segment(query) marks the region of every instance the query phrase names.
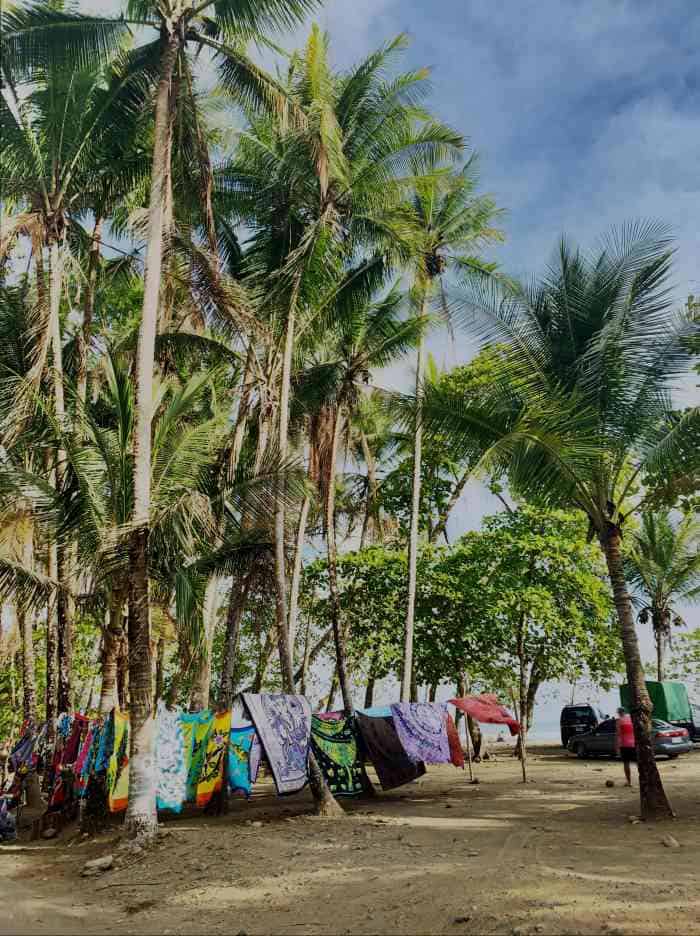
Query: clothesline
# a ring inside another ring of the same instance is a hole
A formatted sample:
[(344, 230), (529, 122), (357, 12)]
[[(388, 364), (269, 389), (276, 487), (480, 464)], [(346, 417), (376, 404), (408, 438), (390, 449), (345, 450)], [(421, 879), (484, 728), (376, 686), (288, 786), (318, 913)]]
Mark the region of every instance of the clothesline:
[[(179, 812), (187, 802), (203, 808), (225, 788), (249, 798), (263, 758), (269, 766), (279, 796), (298, 792), (308, 783), (307, 757), (312, 749), (333, 795), (358, 796), (371, 785), (364, 769), (366, 760), (373, 765), (382, 789), (389, 790), (422, 776), (426, 764), (450, 763), (463, 769), (465, 756), (447, 703), (399, 703), (356, 711), (351, 717), (339, 712), (312, 713), (308, 700), (299, 695), (243, 693), (230, 711), (189, 713), (160, 703), (156, 714), (155, 775), (156, 803), (159, 809)], [(23, 765), (48, 771), (49, 809), (56, 811), (77, 799), (86, 799), (86, 810), (101, 800), (113, 814), (127, 809), (129, 788), (129, 715), (114, 708), (108, 717), (91, 720), (81, 713), (58, 718), (54, 751), (46, 750), (46, 727), (35, 733), (29, 729), (12, 750), (9, 761), (16, 772)], [(493, 695), (454, 698), (448, 703), (480, 721), (507, 724), (512, 733), (517, 733), (519, 725)]]

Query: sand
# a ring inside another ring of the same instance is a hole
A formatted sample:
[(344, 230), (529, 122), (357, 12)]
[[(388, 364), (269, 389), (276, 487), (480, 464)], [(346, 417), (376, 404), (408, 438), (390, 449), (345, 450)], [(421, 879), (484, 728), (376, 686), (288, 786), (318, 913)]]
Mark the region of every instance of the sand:
[[(469, 785), (467, 776), (451, 767), (432, 767), (421, 781), (363, 803), (346, 804), (346, 818), (334, 822), (312, 817), (308, 793), (281, 800), (274, 797), (267, 781), (249, 804), (237, 800), (229, 814), (215, 819), (194, 815), (164, 822), (165, 834), (153, 850), (125, 858), (116, 829), (90, 840), (66, 829), (60, 840), (0, 847), (0, 934), (262, 934), (575, 934), (700, 933), (700, 752), (658, 763), (679, 818), (659, 825), (637, 822), (638, 792), (622, 787), (622, 764), (605, 761), (577, 761), (555, 748), (540, 747), (530, 757), (530, 783), (522, 785), (519, 763), (506, 755), (478, 766), (479, 785)], [(86, 860), (111, 852), (125, 865), (92, 879), (79, 876)], [(678, 848), (662, 843), (668, 832), (677, 840)]]

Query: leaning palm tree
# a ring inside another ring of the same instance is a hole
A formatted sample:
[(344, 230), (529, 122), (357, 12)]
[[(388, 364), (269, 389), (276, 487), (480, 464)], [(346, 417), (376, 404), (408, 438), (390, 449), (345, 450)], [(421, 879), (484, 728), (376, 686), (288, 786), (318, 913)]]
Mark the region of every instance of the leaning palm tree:
[[(446, 176), (432, 176), (417, 182), (412, 200), (397, 213), (408, 238), (407, 247), (413, 257), (413, 275), (412, 292), (415, 304), (426, 325), (431, 306), (437, 302), (446, 307), (442, 276), (451, 270), (470, 271), (478, 275), (488, 275), (494, 268), (475, 254), (487, 244), (501, 239), (501, 233), (492, 225), (499, 213), (492, 199), (476, 194), (475, 161), (473, 157), (460, 171)], [(417, 406), (413, 428), (413, 462), (410, 522), (408, 537), (408, 577), (401, 693), (402, 701), (411, 699), (419, 524), (421, 497), (422, 425), (420, 406)], [(417, 401), (421, 398), (425, 376), (425, 356), (424, 339), (420, 339), (417, 347), (415, 381)]]
[(611, 232), (598, 252), (586, 255), (562, 240), (558, 255), (542, 279), (529, 286), (501, 283), (471, 284), (464, 296), (472, 328), (475, 312), (485, 339), (498, 341), (499, 349), (489, 406), (468, 406), (458, 397), (429, 388), (424, 406), (429, 425), (448, 432), (455, 449), (485, 451), (481, 463), (507, 472), (512, 490), (547, 505), (583, 510), (604, 555), (612, 587), (631, 694), (640, 780), (641, 813), (647, 819), (673, 815), (656, 766), (651, 739), (651, 703), (646, 689), (631, 600), (625, 576), (622, 537), (626, 517), (644, 508), (645, 493), (637, 494), (640, 479), (662, 467), (671, 479), (677, 467), (674, 457), (700, 423), (700, 408), (688, 410), (680, 421), (669, 423), (670, 390), (690, 364), (684, 340), (690, 327), (687, 317), (674, 313), (668, 287), (673, 247), (663, 226), (639, 222)]
[(678, 523), (674, 523), (669, 512), (644, 512), (640, 529), (634, 532), (631, 549), (626, 558), (627, 579), (637, 593), (638, 618), (639, 622), (646, 625), (651, 621), (656, 648), (657, 666), (657, 680), (662, 681), (664, 677), (663, 666), (665, 645), (671, 641), (671, 625), (683, 625), (683, 620), (677, 609), (679, 605), (693, 603), (700, 599), (700, 524), (693, 514), (685, 515)]

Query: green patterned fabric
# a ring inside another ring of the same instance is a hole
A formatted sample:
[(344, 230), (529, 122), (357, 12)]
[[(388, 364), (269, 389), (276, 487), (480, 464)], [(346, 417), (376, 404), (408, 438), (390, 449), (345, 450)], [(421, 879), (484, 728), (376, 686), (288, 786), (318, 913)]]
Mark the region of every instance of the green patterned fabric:
[(311, 745), (317, 760), (332, 793), (336, 796), (356, 796), (363, 792), (365, 780), (364, 767), (359, 756), (358, 747), (353, 718), (344, 717), (336, 720), (326, 720), (313, 716), (311, 726)]

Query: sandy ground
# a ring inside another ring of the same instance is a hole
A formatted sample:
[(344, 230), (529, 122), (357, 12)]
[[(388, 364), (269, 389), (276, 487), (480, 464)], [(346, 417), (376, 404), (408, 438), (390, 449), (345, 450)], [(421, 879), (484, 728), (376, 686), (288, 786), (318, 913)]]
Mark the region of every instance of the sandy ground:
[[(577, 762), (553, 748), (539, 748), (530, 761), (531, 783), (521, 784), (519, 764), (506, 756), (478, 766), (479, 785), (469, 785), (467, 776), (451, 767), (432, 767), (423, 780), (365, 803), (346, 804), (346, 818), (334, 822), (311, 817), (309, 794), (276, 800), (267, 781), (249, 804), (237, 800), (227, 817), (191, 816), (165, 822), (166, 833), (154, 850), (127, 860), (129, 865), (89, 880), (79, 875), (85, 860), (111, 852), (118, 856), (118, 829), (88, 841), (67, 830), (57, 841), (0, 848), (0, 934), (246, 934), (487, 934), (700, 934), (700, 751), (659, 765), (679, 818), (675, 822), (651, 825), (634, 821), (639, 793), (621, 787), (622, 765), (604, 761)], [(681, 847), (666, 847), (661, 839), (670, 831)]]

